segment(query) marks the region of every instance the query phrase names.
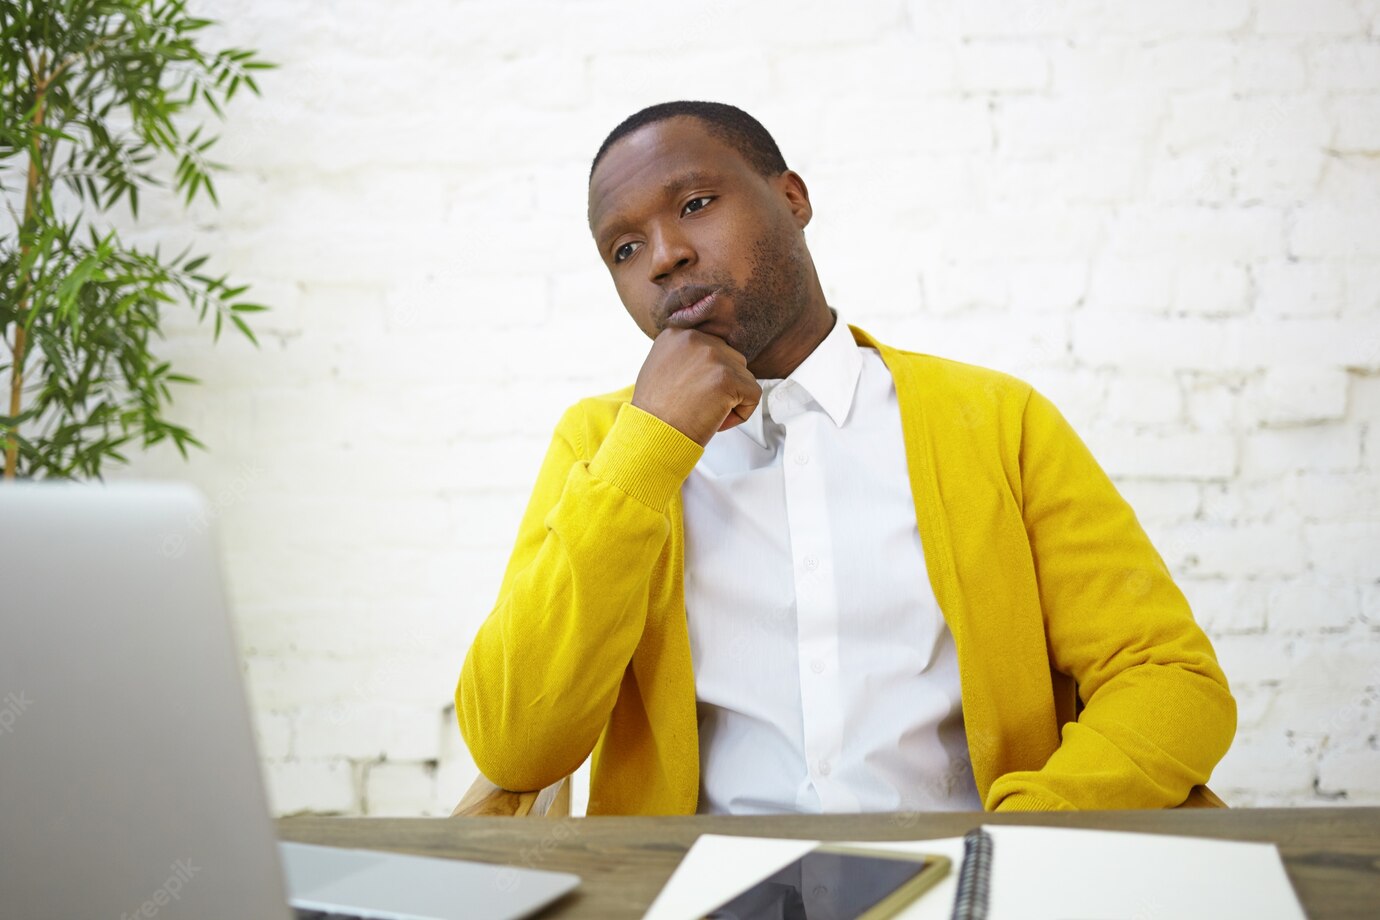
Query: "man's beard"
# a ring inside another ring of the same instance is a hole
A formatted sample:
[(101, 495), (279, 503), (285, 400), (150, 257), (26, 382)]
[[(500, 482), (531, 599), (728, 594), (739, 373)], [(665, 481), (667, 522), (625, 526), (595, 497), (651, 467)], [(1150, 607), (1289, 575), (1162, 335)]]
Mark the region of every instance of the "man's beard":
[(724, 337), (725, 341), (751, 363), (782, 333), (798, 321), (806, 306), (809, 276), (808, 267), (800, 249), (789, 236), (790, 230), (781, 227), (775, 234), (761, 238), (753, 243), (750, 275), (744, 287), (729, 290), (734, 309), (734, 325)]

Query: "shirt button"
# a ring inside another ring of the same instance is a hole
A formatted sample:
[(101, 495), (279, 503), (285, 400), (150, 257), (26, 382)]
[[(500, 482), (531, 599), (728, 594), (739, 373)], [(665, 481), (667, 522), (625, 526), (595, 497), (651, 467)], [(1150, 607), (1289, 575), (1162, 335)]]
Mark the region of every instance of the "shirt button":
[(828, 761), (822, 761), (819, 765), (819, 773), (824, 776), (829, 776), (831, 769), (831, 767)]
[(804, 557), (804, 566), (809, 571), (814, 571), (819, 567), (819, 562), (816, 556), (812, 554), (810, 554)]
[(794, 460), (797, 465), (804, 465), (808, 463), (808, 454), (802, 450), (795, 453)]
[(819, 674), (825, 670), (825, 665), (823, 661), (815, 658), (810, 665), (811, 669), (814, 673)]

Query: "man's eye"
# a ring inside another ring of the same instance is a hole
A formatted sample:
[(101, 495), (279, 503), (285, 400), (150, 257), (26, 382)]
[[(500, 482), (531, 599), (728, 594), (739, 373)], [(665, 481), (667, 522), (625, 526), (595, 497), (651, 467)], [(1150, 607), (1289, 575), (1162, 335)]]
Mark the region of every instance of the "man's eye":
[(614, 258), (613, 260), (616, 264), (624, 260), (620, 257), (620, 253), (632, 246), (634, 243), (625, 243), (614, 252)]
[[(688, 208), (692, 204), (698, 201), (708, 202), (712, 200), (712, 196), (704, 196), (699, 198), (693, 199), (684, 207)], [(704, 208), (696, 209), (697, 210), (701, 210)]]

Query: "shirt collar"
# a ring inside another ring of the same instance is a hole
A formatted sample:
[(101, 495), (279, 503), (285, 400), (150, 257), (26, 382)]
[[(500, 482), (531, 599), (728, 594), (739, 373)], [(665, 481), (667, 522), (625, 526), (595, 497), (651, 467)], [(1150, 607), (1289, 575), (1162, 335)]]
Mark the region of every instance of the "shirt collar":
[(763, 398), (748, 419), (736, 427), (762, 448), (768, 448), (765, 429), (767, 400), (771, 392), (786, 381), (791, 381), (817, 402), (838, 428), (842, 426), (849, 413), (862, 367), (862, 358), (849, 326), (839, 316), (836, 309), (829, 307), (835, 322), (830, 332), (785, 380), (757, 379), (763, 390)]

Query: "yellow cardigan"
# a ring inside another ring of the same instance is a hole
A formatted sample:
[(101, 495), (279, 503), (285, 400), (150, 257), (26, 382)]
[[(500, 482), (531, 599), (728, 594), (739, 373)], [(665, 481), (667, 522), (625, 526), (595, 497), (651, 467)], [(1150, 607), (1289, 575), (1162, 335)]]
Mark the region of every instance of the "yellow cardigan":
[[(902, 419), (910, 479), (929, 582), (956, 643), (968, 746), (976, 785), (988, 810), (1169, 807), (1182, 803), (1227, 751), (1236, 729), (1236, 706), (1210, 644), (1134, 513), (1073, 429), (1049, 400), (1019, 378), (962, 362), (890, 348), (850, 324), (856, 342), (877, 349), (893, 375)], [(464, 659), (455, 693), (459, 727), (482, 774), (504, 789), (537, 790), (575, 770), (593, 752), (588, 814), (694, 814), (699, 785), (696, 699), (682, 585), (684, 537), (680, 490), (704, 449), (666, 422), (631, 405), (630, 388), (576, 402), (560, 419), (538, 477), (495, 603)]]

